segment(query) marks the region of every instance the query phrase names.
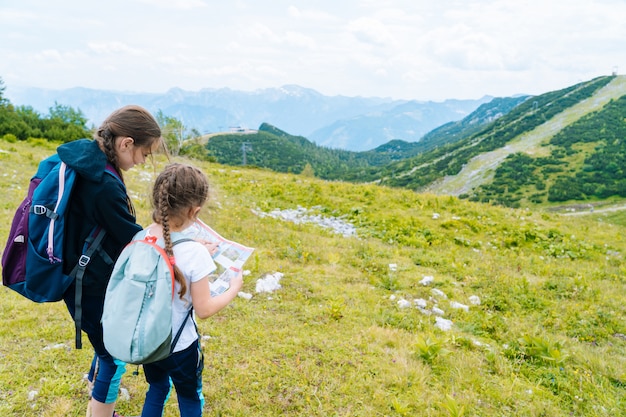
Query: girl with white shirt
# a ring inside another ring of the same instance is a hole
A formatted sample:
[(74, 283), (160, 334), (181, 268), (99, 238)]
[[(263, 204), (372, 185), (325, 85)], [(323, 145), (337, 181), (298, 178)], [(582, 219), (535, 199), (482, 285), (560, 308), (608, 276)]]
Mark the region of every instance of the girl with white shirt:
[(142, 417), (161, 417), (171, 388), (170, 379), (176, 391), (181, 417), (201, 417), (204, 404), (202, 389), (203, 356), (193, 315), (187, 319), (191, 307), (196, 316), (202, 319), (212, 316), (227, 306), (237, 295), (243, 284), (242, 273), (231, 279), (229, 289), (217, 296), (211, 297), (209, 282), (209, 275), (217, 269), (211, 255), (217, 250), (216, 244), (202, 241), (188, 241), (172, 245), (179, 233), (185, 236), (185, 230), (193, 225), (202, 207), (208, 199), (208, 180), (202, 171), (189, 165), (181, 164), (171, 164), (159, 175), (154, 185), (152, 197), (154, 223), (146, 228), (148, 234), (164, 240), (166, 253), (175, 259), (174, 266), (177, 296), (173, 300), (172, 329), (179, 329), (184, 322), (184, 328), (170, 356), (163, 360), (143, 365), (146, 380), (149, 385), (142, 412)]

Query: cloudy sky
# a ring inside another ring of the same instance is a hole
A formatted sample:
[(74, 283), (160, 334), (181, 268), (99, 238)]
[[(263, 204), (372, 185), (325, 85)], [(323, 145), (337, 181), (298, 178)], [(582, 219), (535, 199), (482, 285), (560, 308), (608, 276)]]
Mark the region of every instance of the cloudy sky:
[(626, 72), (626, 0), (183, 0), (121, 0), (97, 1), (1, 0), (0, 5), (0, 73), (9, 94), (12, 85), (57, 88), (83, 87), (121, 91), (164, 92), (173, 87), (194, 91), (206, 88), (228, 88), (247, 91), (293, 84), (317, 90), (324, 95), (373, 96), (420, 100), (475, 99), (488, 95), (538, 94), (558, 89), (602, 75)]

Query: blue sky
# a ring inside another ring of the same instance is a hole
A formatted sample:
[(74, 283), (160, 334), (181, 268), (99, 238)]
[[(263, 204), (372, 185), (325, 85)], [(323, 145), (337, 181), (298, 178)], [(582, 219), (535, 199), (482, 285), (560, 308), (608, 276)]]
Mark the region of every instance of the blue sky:
[(293, 84), (314, 89), (325, 95), (372, 96), (422, 100), (475, 99), (488, 95), (541, 94), (602, 75), (626, 72), (626, 0), (315, 0), (229, 0), (125, 0), (95, 1), (3, 0), (0, 4), (0, 76), (4, 81), (9, 99), (12, 85), (52, 88), (82, 87), (121, 91), (164, 92), (175, 86), (192, 91), (208, 88), (224, 88), (247, 91)]

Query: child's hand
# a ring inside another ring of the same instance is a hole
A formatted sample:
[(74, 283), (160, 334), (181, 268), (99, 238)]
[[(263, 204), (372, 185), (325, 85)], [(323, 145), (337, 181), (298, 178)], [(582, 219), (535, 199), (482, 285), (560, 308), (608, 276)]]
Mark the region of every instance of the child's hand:
[(212, 257), (218, 250), (219, 242), (211, 242), (204, 240), (198, 239), (197, 241), (203, 245), (208, 251), (211, 255)]
[(230, 279), (229, 287), (238, 292), (240, 291), (243, 285), (243, 272), (241, 269), (235, 276)]

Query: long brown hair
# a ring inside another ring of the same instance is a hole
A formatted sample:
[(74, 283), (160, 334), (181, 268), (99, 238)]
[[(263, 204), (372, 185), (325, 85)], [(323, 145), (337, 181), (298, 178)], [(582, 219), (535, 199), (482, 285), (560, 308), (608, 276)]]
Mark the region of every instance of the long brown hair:
[(161, 130), (156, 120), (147, 110), (140, 106), (136, 105), (128, 105), (118, 109), (111, 113), (94, 134), (94, 139), (101, 144), (109, 162), (114, 166), (120, 175), (122, 175), (119, 165), (118, 157), (115, 151), (115, 139), (118, 137), (129, 137), (133, 138), (135, 146), (151, 148), (156, 141), (160, 141), (163, 147), (163, 141), (161, 137)]
[[(153, 221), (161, 225), (163, 229), (163, 236), (165, 243), (165, 250), (168, 256), (173, 257), (173, 248), (170, 231), (172, 223), (181, 224), (186, 221), (191, 210), (197, 207), (202, 207), (208, 199), (209, 187), (206, 175), (199, 169), (190, 165), (175, 163), (167, 166), (158, 176), (153, 186), (152, 199), (153, 211), (152, 215)], [(179, 294), (181, 298), (186, 292), (187, 288), (185, 279), (177, 265), (174, 264), (175, 278), (181, 287)]]

